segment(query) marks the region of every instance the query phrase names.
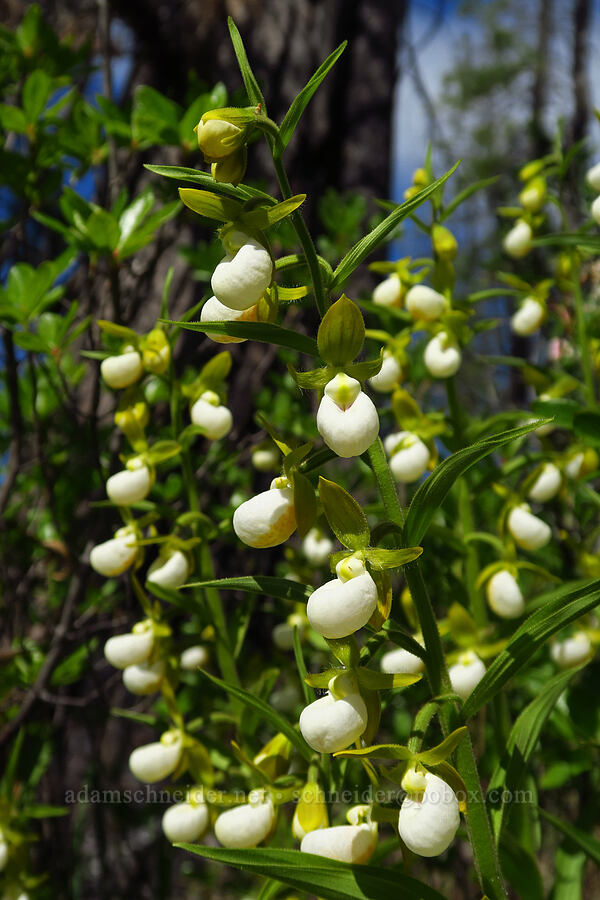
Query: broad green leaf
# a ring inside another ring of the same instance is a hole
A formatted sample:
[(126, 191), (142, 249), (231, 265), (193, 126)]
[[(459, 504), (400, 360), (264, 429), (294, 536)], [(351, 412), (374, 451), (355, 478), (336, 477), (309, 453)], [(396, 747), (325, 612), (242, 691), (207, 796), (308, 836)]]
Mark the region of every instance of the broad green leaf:
[(182, 202), (190, 209), (202, 216), (220, 221), (232, 221), (238, 218), (242, 211), (242, 206), (239, 202), (220, 196), (216, 193), (190, 188), (179, 188), (178, 192)]
[(200, 170), (186, 167), (155, 165), (146, 164), (144, 167), (153, 173), (174, 180), (191, 182), (210, 189), (214, 192), (243, 202), (249, 199), (257, 197), (274, 204), (276, 200), (266, 193), (255, 188), (242, 184), (235, 186), (228, 183), (215, 182), (211, 175)]
[(251, 104), (256, 106), (261, 105), (263, 113), (266, 114), (266, 106), (265, 99), (250, 66), (241, 36), (232, 18), (228, 16), (228, 25), (232, 42), (248, 98)]
[(551, 814), (539, 807), (539, 811), (540, 815), (584, 851), (586, 855), (598, 865), (600, 865), (600, 843), (597, 839), (576, 827)]
[(343, 294), (336, 302), (332, 304), (325, 314), (318, 329), (317, 340), (320, 355), (323, 360), (333, 366), (343, 366), (356, 358), (362, 349), (365, 336), (365, 329), (363, 317), (357, 306)]
[(351, 495), (336, 483), (320, 477), (319, 482), (319, 493), (325, 514), (331, 528), (341, 544), (352, 550), (363, 549), (368, 546), (370, 538), (370, 531), (366, 517), (361, 507)]
[(399, 900), (445, 900), (442, 895), (422, 882), (405, 875), (400, 870), (386, 871), (376, 866), (353, 865), (294, 850), (278, 850), (267, 848), (259, 848), (244, 850), (233, 850), (188, 844), (174, 845), (202, 857), (236, 867), (246, 872), (275, 879), (296, 889), (317, 895), (324, 900)]
[(573, 428), (575, 435), (589, 445), (596, 447), (600, 447), (600, 413), (592, 410), (586, 410), (575, 414), (573, 421)]
[(101, 252), (107, 253), (111, 253), (117, 248), (120, 238), (120, 230), (118, 221), (113, 215), (104, 209), (97, 208), (87, 220), (85, 224), (87, 235), (96, 249)]
[(574, 588), (570, 584), (562, 585), (553, 592), (544, 592), (549, 600), (525, 621), (516, 631), (504, 650), (498, 655), (465, 703), (463, 709), (465, 719), (469, 718), (493, 698), (520, 669), (527, 665), (534, 653), (554, 634), (600, 604), (600, 579), (585, 583)]
[(433, 472), (419, 488), (413, 497), (407, 516), (405, 526), (405, 539), (407, 544), (416, 545), (420, 543), (436, 513), (455, 481), (474, 465), (500, 447), (526, 435), (543, 423), (536, 421), (499, 434), (460, 450), (453, 454), (438, 465)]
[(52, 79), (41, 69), (37, 69), (29, 75), (23, 87), (22, 96), (22, 107), (27, 121), (35, 126), (44, 109), (52, 91)]
[(262, 593), (274, 598), (294, 602), (305, 602), (313, 591), (312, 587), (289, 580), (270, 576), (256, 575), (258, 576), (244, 576), (199, 582), (192, 582), (183, 586), (187, 588), (210, 588), (236, 590), (253, 593)]
[(318, 88), (347, 46), (347, 41), (343, 41), (323, 62), (292, 102), (280, 126), (280, 138), (283, 149), (287, 145), (292, 136), (298, 122), (312, 97)]
[(393, 230), (409, 215), (434, 193), (453, 173), (459, 165), (458, 161), (446, 174), (433, 182), (413, 197), (403, 203), (392, 212), (372, 231), (355, 244), (343, 258), (333, 273), (333, 279), (329, 290), (333, 290), (345, 281), (376, 247), (380, 245)]
[(309, 747), (300, 733), (282, 716), (269, 704), (253, 694), (234, 684), (230, 684), (199, 668), (200, 673), (214, 684), (241, 701), (248, 707), (256, 711), (279, 732), (283, 733), (304, 758), (310, 762), (314, 754), (313, 750)]
[(160, 321), (166, 324), (197, 332), (222, 334), (237, 337), (273, 344), (291, 349), (313, 356), (318, 356), (318, 348), (315, 340), (303, 334), (272, 323), (240, 322), (190, 322), (161, 319)]

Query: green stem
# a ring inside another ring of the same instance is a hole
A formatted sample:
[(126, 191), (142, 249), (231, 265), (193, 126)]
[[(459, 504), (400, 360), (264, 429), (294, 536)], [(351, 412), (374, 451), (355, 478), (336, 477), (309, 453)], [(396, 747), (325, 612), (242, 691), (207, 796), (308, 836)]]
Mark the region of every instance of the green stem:
[[(487, 610), (482, 593), (477, 586), (477, 579), (479, 572), (479, 558), (475, 544), (471, 541), (466, 544), (466, 552), (464, 570), (470, 610), (478, 626), (483, 627), (487, 622)], [(459, 479), (459, 513), (462, 529), (463, 538), (472, 533), (474, 529), (473, 511), (466, 477)]]
[(572, 254), (572, 266), (575, 274), (573, 278), (573, 286), (575, 303), (576, 321), (576, 325), (579, 343), (584, 376), (586, 399), (587, 403), (591, 406), (595, 406), (595, 396), (594, 379), (589, 348), (587, 331), (583, 306), (583, 300), (579, 278), (579, 268), (576, 255)]

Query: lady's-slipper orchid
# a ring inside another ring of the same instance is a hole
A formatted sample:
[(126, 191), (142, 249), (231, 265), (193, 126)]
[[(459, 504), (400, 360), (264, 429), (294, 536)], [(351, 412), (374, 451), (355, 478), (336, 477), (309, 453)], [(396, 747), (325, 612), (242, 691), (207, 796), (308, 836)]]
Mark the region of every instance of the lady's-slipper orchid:
[(345, 696), (336, 698), (329, 690), (327, 694), (305, 707), (300, 716), (299, 723), (300, 731), (311, 748), (321, 753), (332, 753), (344, 749), (355, 742), (363, 733), (367, 727), (368, 717), (367, 709), (364, 701), (358, 692), (350, 692)]
[(245, 129), (223, 119), (212, 118), (205, 120), (201, 119), (195, 129), (199, 148), (202, 152), (206, 162), (214, 162), (227, 157), (233, 153), (242, 145), (245, 135)]
[(291, 650), (294, 646), (294, 628), (298, 628), (298, 634), (301, 641), (303, 639), (306, 628), (306, 618), (302, 615), (295, 613), (288, 616), (286, 622), (279, 623), (273, 628), (272, 635), (274, 644), (281, 650)]
[(107, 577), (111, 577), (121, 574), (133, 564), (139, 551), (135, 544), (137, 537), (134, 529), (130, 526), (124, 526), (115, 533), (113, 538), (92, 548), (90, 555), (90, 564), (98, 573)]
[(129, 633), (114, 636), (108, 639), (104, 647), (105, 658), (115, 667), (121, 669), (144, 662), (150, 657), (154, 646), (154, 636), (152, 623), (149, 619), (137, 623)]
[(309, 781), (304, 785), (299, 799), (296, 805), (292, 822), (292, 833), (295, 838), (300, 841), (310, 832), (328, 827), (329, 822), (324, 793), (318, 783), (314, 781)]
[(533, 234), (531, 227), (528, 223), (523, 220), (519, 220), (510, 230), (506, 235), (503, 241), (503, 248), (508, 255), (514, 258), (521, 258), (530, 252), (532, 244)]
[(381, 657), (380, 664), (381, 671), (388, 674), (419, 674), (425, 670), (425, 664), (423, 659), (403, 648), (400, 647), (387, 652)]
[(151, 470), (145, 463), (142, 457), (137, 456), (128, 461), (125, 469), (109, 477), (106, 484), (107, 495), (112, 502), (119, 506), (129, 506), (146, 498), (152, 486), (153, 478)]
[(159, 690), (165, 673), (165, 665), (163, 660), (158, 660), (153, 663), (143, 662), (138, 664), (127, 666), (123, 671), (123, 684), (131, 693), (141, 696), (152, 694)]
[(312, 627), (321, 635), (330, 639), (339, 639), (354, 633), (368, 622), (376, 608), (378, 596), (376, 584), (361, 560), (355, 557), (347, 557), (339, 562), (336, 567), (337, 578), (324, 584), (312, 593), (307, 602), (307, 617)]
[(405, 306), (415, 320), (436, 321), (448, 309), (448, 301), (443, 295), (426, 285), (422, 284), (416, 284), (410, 288), (406, 296)]
[(536, 214), (543, 206), (546, 200), (547, 192), (546, 180), (543, 177), (539, 176), (530, 180), (521, 191), (519, 195), (519, 201), (525, 210)]
[(154, 374), (162, 374), (167, 371), (171, 358), (171, 349), (167, 338), (163, 330), (158, 328), (148, 333), (142, 340), (141, 344), (143, 365), (150, 372)]
[(501, 618), (509, 619), (519, 617), (523, 613), (525, 606), (524, 599), (516, 579), (510, 571), (503, 569), (492, 575), (487, 584), (487, 597), (490, 608)]
[(359, 806), (348, 810), (347, 819), (353, 824), (328, 827), (310, 831), (303, 837), (300, 849), (304, 852), (348, 863), (359, 864), (368, 862), (374, 851), (377, 844), (377, 824), (370, 821), (369, 807)]
[(449, 785), (437, 776), (427, 771), (423, 775), (410, 769), (401, 784), (408, 794), (403, 801), (399, 814), (398, 829), (401, 839), (412, 852), (420, 856), (427, 857), (437, 856), (445, 851), (454, 839), (460, 823), (459, 803), (455, 793)]
[(561, 668), (569, 668), (577, 666), (588, 660), (592, 655), (592, 646), (589, 639), (585, 633), (581, 632), (577, 632), (573, 636), (562, 641), (558, 641), (551, 646), (550, 653), (552, 660)]
[(218, 440), (226, 436), (232, 428), (233, 418), (230, 410), (225, 406), (221, 404), (218, 394), (212, 391), (204, 391), (191, 407), (190, 414), (192, 423), (203, 428), (206, 437), (211, 440)]
[(545, 317), (545, 307), (533, 297), (528, 296), (524, 299), (515, 313), (512, 315), (510, 320), (511, 330), (516, 334), (523, 337), (533, 335), (540, 327)]
[(589, 186), (594, 190), (600, 193), (600, 162), (598, 162), (589, 169), (586, 174), (586, 181)]
[(165, 732), (161, 736), (160, 741), (138, 747), (132, 752), (129, 758), (129, 767), (133, 775), (139, 780), (146, 783), (153, 783), (161, 780), (172, 774), (180, 763), (183, 751), (183, 744), (181, 732), (175, 730)]
[(388, 393), (394, 390), (400, 381), (402, 376), (402, 367), (396, 358), (392, 355), (390, 351), (384, 351), (382, 366), (379, 372), (369, 379), (369, 383), (372, 388), (378, 392), (383, 393)]
[[(200, 319), (201, 322), (253, 322), (257, 321), (258, 313), (258, 306), (255, 304), (246, 309), (238, 310), (234, 310), (222, 303), (213, 295), (206, 301), (201, 310)], [(246, 338), (235, 337), (213, 333), (206, 333), (207, 337), (217, 343), (237, 343), (244, 342)]]
[(129, 348), (119, 355), (109, 357), (103, 360), (100, 367), (102, 376), (106, 384), (113, 389), (120, 389), (125, 388), (133, 384), (139, 380), (143, 373), (143, 365), (140, 353), (132, 348)]
[(275, 478), (271, 484), (271, 488), (242, 503), (236, 510), (233, 517), (233, 528), (239, 539), (249, 546), (259, 549), (276, 546), (286, 541), (296, 529), (296, 521), (294, 505), (293, 491), (286, 478)]
[(384, 446), (390, 458), (390, 468), (395, 479), (400, 483), (411, 483), (419, 479), (427, 469), (430, 461), (430, 453), (428, 447), (416, 434), (406, 431), (389, 434), (384, 441)]
[(180, 659), (180, 664), (181, 668), (187, 671), (194, 671), (200, 668), (205, 668), (208, 664), (210, 657), (209, 653), (206, 647), (202, 645), (195, 645), (185, 649), (181, 654)]
[(187, 800), (172, 806), (164, 813), (161, 824), (163, 832), (168, 840), (172, 843), (181, 843), (196, 842), (206, 832), (210, 820), (209, 809), (204, 801), (202, 791), (196, 790), (188, 792)]
[(275, 446), (259, 446), (252, 451), (251, 459), (253, 467), (258, 471), (263, 472), (272, 472), (280, 469), (281, 461), (281, 453)]
[(462, 360), (462, 353), (455, 340), (446, 332), (442, 330), (428, 342), (424, 352), (424, 362), (430, 374), (437, 378), (448, 378), (454, 375), (459, 370)]
[(394, 273), (377, 285), (372, 294), (372, 300), (375, 305), (387, 307), (394, 306), (398, 307), (401, 306), (404, 291), (402, 283), (398, 275)]
[(227, 237), (226, 242), (227, 254), (214, 270), (211, 282), (213, 293), (221, 303), (235, 310), (245, 310), (257, 303), (271, 282), (273, 273), (273, 265), (271, 257), (267, 249), (255, 239), (239, 231), (233, 231)]
[(600, 195), (593, 202), (591, 208), (591, 213), (592, 217), (596, 223), (596, 224), (600, 225)]
[(528, 492), (528, 498), (536, 502), (547, 502), (555, 496), (560, 488), (562, 478), (561, 473), (557, 466), (552, 463), (544, 463), (537, 477)]
[(261, 790), (255, 790), (249, 793), (248, 803), (228, 810), (220, 814), (215, 822), (214, 831), (216, 837), (223, 846), (232, 849), (240, 849), (256, 847), (269, 835), (275, 823), (276, 815), (271, 798)]
[(334, 544), (332, 540), (324, 534), (317, 528), (312, 528), (305, 537), (302, 543), (302, 550), (308, 562), (316, 566), (323, 566), (328, 560), (330, 555), (333, 551)]
[(540, 549), (550, 541), (552, 534), (550, 526), (542, 520), (530, 512), (529, 504), (522, 504), (513, 508), (508, 515), (507, 524), (508, 529), (518, 546), (526, 550), (533, 551)]
[(339, 373), (325, 386), (324, 393), (317, 414), (317, 427), (326, 444), (340, 457), (347, 458), (361, 455), (377, 438), (379, 431), (379, 420), (376, 408), (371, 400), (362, 390), (358, 381), (343, 373)]
[(180, 550), (170, 547), (161, 552), (158, 557), (149, 567), (147, 575), (147, 581), (165, 588), (176, 589), (186, 582), (190, 574), (191, 568), (187, 555)]
[(484, 663), (474, 651), (470, 650), (460, 654), (457, 663), (449, 668), (449, 674), (452, 690), (464, 700), (469, 696), (485, 674), (486, 670)]
[(579, 451), (570, 457), (564, 467), (565, 472), (569, 478), (576, 480), (580, 476), (585, 456), (584, 452)]

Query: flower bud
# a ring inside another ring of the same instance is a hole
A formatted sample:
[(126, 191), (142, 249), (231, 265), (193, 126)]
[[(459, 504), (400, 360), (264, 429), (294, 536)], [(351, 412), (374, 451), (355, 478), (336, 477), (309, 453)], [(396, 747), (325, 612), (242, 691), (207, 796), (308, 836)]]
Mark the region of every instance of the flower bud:
[(202, 427), (207, 438), (211, 440), (218, 440), (226, 436), (233, 426), (233, 418), (230, 410), (220, 403), (218, 395), (211, 391), (205, 391), (192, 406), (190, 412), (191, 421), (196, 425)]
[(557, 466), (552, 463), (544, 463), (538, 475), (528, 493), (528, 498), (536, 502), (546, 502), (554, 497), (557, 493), (560, 487), (562, 479), (560, 471)]
[(430, 452), (425, 443), (416, 435), (410, 432), (405, 431), (388, 435), (383, 444), (390, 457), (390, 468), (395, 479), (401, 483), (410, 483), (419, 479), (427, 469), (430, 461)]
[(329, 691), (327, 694), (305, 707), (300, 716), (299, 725), (302, 735), (311, 748), (318, 752), (331, 753), (344, 749), (358, 740), (367, 727), (368, 715), (364, 699), (357, 693), (351, 693), (337, 700)]
[(146, 578), (147, 581), (165, 588), (176, 589), (186, 582), (190, 573), (190, 566), (188, 558), (181, 550), (170, 548), (161, 552), (159, 556), (150, 566)]
[(361, 455), (377, 438), (379, 431), (379, 420), (376, 408), (371, 400), (361, 389), (358, 381), (340, 372), (325, 386), (324, 393), (317, 414), (317, 427), (326, 444), (340, 457), (347, 458)]
[(586, 176), (586, 180), (589, 186), (595, 191), (600, 193), (600, 162), (598, 162), (587, 171)]
[(591, 208), (591, 214), (593, 218), (597, 225), (600, 225), (600, 195), (593, 202)]
[(127, 526), (118, 530), (113, 538), (92, 548), (90, 555), (90, 564), (99, 574), (109, 577), (119, 575), (131, 566), (134, 562), (138, 553), (138, 549), (135, 545), (137, 538), (134, 530)]
[(172, 774), (180, 763), (183, 751), (182, 737), (180, 732), (173, 730), (163, 733), (159, 741), (138, 747), (132, 752), (129, 758), (129, 767), (134, 776), (139, 780), (146, 783), (153, 783), (161, 780)]
[(285, 542), (295, 530), (296, 526), (293, 492), (290, 486), (277, 487), (281, 479), (274, 479), (270, 489), (257, 495), (241, 504), (236, 510), (233, 517), (233, 527), (239, 539), (249, 546), (256, 548), (264, 548), (276, 546)]
[(568, 477), (575, 480), (580, 476), (582, 467), (584, 460), (584, 452), (578, 452), (571, 456), (565, 465), (564, 470)]
[(458, 246), (455, 236), (445, 227), (438, 224), (434, 224), (431, 232), (433, 247), (436, 255), (442, 260), (451, 261), (455, 258), (457, 252)]
[(294, 628), (298, 629), (299, 640), (303, 640), (306, 629), (306, 619), (303, 615), (297, 614), (293, 614), (287, 617), (286, 622), (279, 623), (273, 628), (272, 635), (274, 644), (281, 650), (291, 650), (294, 646)]
[(163, 815), (161, 824), (163, 832), (168, 840), (172, 843), (194, 843), (207, 831), (210, 819), (208, 807), (202, 800), (202, 795), (200, 791), (188, 793), (188, 800), (171, 806)]
[(550, 541), (552, 535), (550, 527), (543, 521), (531, 513), (529, 504), (523, 504), (513, 508), (508, 515), (507, 524), (508, 529), (515, 541), (521, 548), (532, 551), (542, 548)]
[(406, 649), (400, 647), (387, 652), (381, 657), (380, 666), (381, 671), (388, 674), (419, 674), (425, 670), (425, 663), (420, 657), (407, 651)]
[(328, 560), (330, 555), (333, 551), (334, 544), (332, 540), (324, 534), (317, 528), (312, 528), (305, 537), (302, 543), (302, 549), (309, 563), (316, 566), (323, 566)]
[(529, 224), (523, 220), (519, 220), (510, 230), (506, 235), (503, 241), (503, 248), (508, 255), (514, 258), (522, 258), (530, 252), (533, 235), (532, 230)]
[(271, 798), (262, 791), (258, 790), (250, 792), (248, 803), (228, 810), (220, 814), (215, 822), (214, 831), (216, 837), (223, 846), (232, 849), (240, 849), (256, 847), (269, 835), (275, 823), (276, 815)]
[(490, 608), (500, 617), (506, 619), (516, 618), (522, 615), (525, 605), (523, 597), (517, 581), (513, 574), (507, 570), (500, 570), (491, 577), (487, 584), (487, 597)]
[[(220, 302), (214, 295), (206, 301), (201, 310), (200, 319), (201, 322), (253, 322), (257, 321), (258, 311), (257, 305), (255, 304), (246, 309), (238, 310), (234, 310)], [(218, 343), (238, 343), (243, 342), (247, 339), (212, 333), (207, 333), (206, 336), (211, 340)]]
[(0, 831), (0, 873), (4, 870), (8, 862), (9, 856), (9, 848), (7, 843), (3, 835)]
[(389, 351), (385, 351), (380, 371), (369, 379), (370, 386), (375, 390), (381, 393), (388, 393), (392, 391), (400, 381), (402, 376), (402, 368), (399, 362)]
[(292, 832), (295, 838), (301, 841), (310, 832), (327, 828), (329, 823), (324, 793), (317, 782), (308, 781), (303, 788), (295, 809), (292, 824)]
[(281, 455), (278, 449), (274, 446), (260, 445), (253, 450), (251, 456), (252, 464), (257, 471), (262, 472), (271, 472), (276, 471), (280, 468), (281, 460)]
[(309, 853), (343, 862), (356, 864), (368, 862), (374, 851), (377, 843), (377, 828), (365, 823), (360, 825), (348, 825), (334, 826), (308, 832), (302, 840), (300, 850), (305, 853)]
[(154, 637), (151, 620), (145, 620), (136, 624), (130, 633), (118, 635), (109, 638), (104, 647), (105, 658), (115, 667), (121, 669), (144, 662), (150, 657), (154, 644)]
[(245, 137), (245, 130), (231, 123), (221, 119), (209, 119), (205, 121), (201, 120), (195, 128), (199, 147), (202, 152), (206, 162), (214, 162), (228, 157), (242, 145)]
[(577, 633), (563, 641), (557, 642), (552, 645), (550, 651), (552, 660), (561, 668), (568, 668), (577, 666), (591, 658), (593, 652), (591, 644), (586, 634), (582, 632)]
[(210, 658), (209, 652), (205, 646), (199, 645), (194, 645), (184, 650), (181, 655), (179, 660), (181, 668), (187, 671), (194, 671), (200, 668), (204, 668), (208, 665)]
[(539, 211), (545, 203), (547, 192), (546, 180), (541, 175), (530, 180), (524, 187), (519, 195), (519, 201), (524, 208), (530, 212), (535, 213)]
[(401, 839), (412, 852), (422, 857), (432, 857), (443, 853), (454, 839), (460, 823), (460, 819), (458, 799), (450, 786), (431, 772), (425, 772), (425, 789), (419, 800), (407, 794), (403, 802), (399, 814), (398, 829)]
[(158, 660), (153, 663), (141, 662), (143, 663), (127, 666), (123, 671), (123, 681), (124, 685), (131, 693), (141, 696), (152, 694), (159, 689), (165, 673), (165, 665), (163, 660)]
[(143, 373), (143, 368), (141, 356), (136, 350), (131, 349), (118, 355), (109, 357), (103, 360), (101, 364), (101, 373), (105, 382), (110, 388), (117, 389), (125, 388), (139, 380)]
[(402, 283), (398, 275), (394, 273), (378, 284), (375, 288), (372, 295), (372, 302), (376, 305), (387, 307), (398, 307), (402, 305), (402, 300), (404, 291)]
[(229, 183), (236, 186), (241, 182), (246, 171), (247, 161), (247, 150), (244, 144), (238, 150), (228, 156), (213, 162), (211, 166), (211, 174), (214, 180), (219, 183)]
[(406, 296), (406, 308), (412, 314), (413, 319), (431, 321), (437, 320), (448, 308), (448, 301), (443, 295), (424, 284), (415, 284), (408, 292)]
[(351, 557), (340, 562), (336, 567), (337, 578), (324, 584), (310, 595), (307, 605), (307, 617), (312, 627), (321, 635), (330, 639), (339, 639), (354, 633), (368, 622), (376, 608), (378, 596), (375, 582), (367, 571), (363, 562)]
[(464, 700), (470, 695), (485, 674), (486, 670), (484, 663), (477, 655), (474, 651), (467, 651), (460, 654), (457, 663), (449, 668), (449, 674), (452, 690)]
[(128, 461), (126, 469), (113, 475), (107, 480), (106, 489), (109, 499), (118, 506), (128, 506), (145, 499), (152, 487), (152, 473), (141, 457), (138, 456)]
[(157, 328), (152, 330), (143, 340), (142, 345), (143, 352), (142, 356), (144, 367), (150, 372), (154, 374), (163, 374), (168, 369), (171, 358), (171, 352), (170, 345), (166, 336), (162, 329)]
[(431, 375), (437, 378), (447, 378), (452, 376), (459, 370), (462, 360), (462, 354), (456, 342), (443, 330), (433, 337), (426, 346), (424, 353), (424, 362)]
[(540, 327), (545, 317), (545, 310), (544, 306), (532, 297), (526, 297), (517, 310), (511, 317), (510, 321), (511, 329), (514, 333), (520, 336), (530, 336), (536, 332)]
[(245, 310), (257, 303), (271, 282), (273, 273), (273, 264), (270, 254), (261, 243), (239, 231), (234, 231), (228, 237), (228, 242), (232, 252), (228, 252), (224, 259), (218, 264), (213, 273), (211, 284), (214, 294), (221, 303), (235, 310)]

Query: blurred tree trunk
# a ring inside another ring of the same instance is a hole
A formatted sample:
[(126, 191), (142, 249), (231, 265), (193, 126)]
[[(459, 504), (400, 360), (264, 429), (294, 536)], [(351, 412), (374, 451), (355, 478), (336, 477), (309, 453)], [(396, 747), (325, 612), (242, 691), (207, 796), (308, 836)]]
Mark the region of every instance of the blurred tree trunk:
[(571, 124), (571, 141), (576, 142), (585, 137), (588, 128), (590, 109), (590, 102), (587, 78), (587, 65), (589, 49), (589, 39), (588, 35), (591, 17), (591, 0), (575, 0), (573, 8), (573, 59), (572, 66), (573, 76), (574, 106)]
[(531, 131), (532, 143), (532, 158), (540, 158), (549, 152), (551, 142), (545, 129), (543, 121), (548, 95), (549, 53), (551, 37), (551, 26), (553, 10), (553, 0), (539, 0), (537, 46), (535, 57), (534, 81), (532, 95)]

